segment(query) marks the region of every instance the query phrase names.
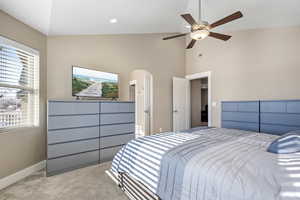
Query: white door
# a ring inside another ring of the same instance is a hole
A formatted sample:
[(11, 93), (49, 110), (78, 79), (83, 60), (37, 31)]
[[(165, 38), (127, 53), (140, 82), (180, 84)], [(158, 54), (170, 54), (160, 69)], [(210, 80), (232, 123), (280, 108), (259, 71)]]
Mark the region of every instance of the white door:
[(186, 79), (183, 78), (173, 77), (173, 131), (178, 131), (188, 129), (190, 128), (190, 81)]
[(152, 87), (153, 81), (152, 74), (144, 70), (136, 70), (132, 72), (131, 77), (130, 85), (134, 85), (135, 91), (132, 91), (134, 94), (131, 94), (132, 98), (134, 95), (135, 99), (135, 103), (136, 112), (135, 116), (136, 120), (135, 127), (135, 133), (136, 137), (142, 137), (148, 135), (150, 135), (152, 130), (152, 119), (153, 113), (152, 115), (153, 95), (153, 85)]
[(151, 102), (152, 104), (151, 96), (152, 90), (151, 92), (152, 76), (151, 74), (147, 74), (145, 75), (144, 86), (144, 122), (145, 128), (144, 126), (145, 134), (146, 135), (150, 135), (151, 131), (151, 116), (152, 112), (151, 111), (152, 107)]

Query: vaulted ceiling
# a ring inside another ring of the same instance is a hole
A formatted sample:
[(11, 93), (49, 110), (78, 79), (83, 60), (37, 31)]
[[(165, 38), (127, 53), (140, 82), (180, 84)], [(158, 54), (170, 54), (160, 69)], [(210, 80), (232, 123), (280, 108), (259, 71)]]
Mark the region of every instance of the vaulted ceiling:
[[(48, 35), (71, 35), (94, 34), (116, 34), (139, 33), (155, 33), (184, 32), (185, 24), (179, 15), (186, 12), (191, 13), (198, 19), (198, 0), (0, 0), (0, 8), (4, 11), (23, 22)], [(237, 21), (222, 27), (223, 31), (246, 29), (275, 27), (300, 26), (300, 0), (294, 0), (202, 0), (202, 18), (211, 23), (238, 10), (242, 11), (245, 17)], [(113, 24), (109, 20), (115, 18), (119, 21)]]

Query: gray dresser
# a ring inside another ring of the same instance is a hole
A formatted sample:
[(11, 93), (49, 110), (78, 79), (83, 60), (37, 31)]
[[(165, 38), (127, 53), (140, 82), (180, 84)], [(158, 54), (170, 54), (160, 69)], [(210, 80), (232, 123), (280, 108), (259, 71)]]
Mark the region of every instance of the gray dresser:
[(135, 137), (135, 106), (134, 102), (106, 101), (66, 101), (52, 100), (48, 102), (48, 122), (47, 145), (47, 176), (52, 175), (89, 165), (101, 163), (112, 160), (114, 156), (122, 147), (122, 146)]

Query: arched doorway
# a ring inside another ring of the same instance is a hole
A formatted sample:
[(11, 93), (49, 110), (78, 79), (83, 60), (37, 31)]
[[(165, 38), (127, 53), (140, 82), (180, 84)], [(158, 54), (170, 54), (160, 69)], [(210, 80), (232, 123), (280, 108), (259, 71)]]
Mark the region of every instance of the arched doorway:
[(139, 69), (132, 72), (131, 71), (130, 82), (130, 100), (135, 101), (136, 105), (136, 137), (146, 136), (151, 134), (153, 129), (153, 77), (151, 73), (145, 70), (141, 70)]

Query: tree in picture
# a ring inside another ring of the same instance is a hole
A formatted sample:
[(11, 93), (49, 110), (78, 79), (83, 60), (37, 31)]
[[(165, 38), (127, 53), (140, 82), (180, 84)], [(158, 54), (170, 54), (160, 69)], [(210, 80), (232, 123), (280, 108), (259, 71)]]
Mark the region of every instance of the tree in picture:
[(118, 96), (118, 85), (117, 83), (109, 82), (102, 82), (102, 97), (105, 98), (117, 98)]
[(92, 83), (90, 83), (88, 82), (75, 77), (73, 77), (72, 84), (72, 92), (73, 96), (77, 94), (83, 90), (89, 87)]

